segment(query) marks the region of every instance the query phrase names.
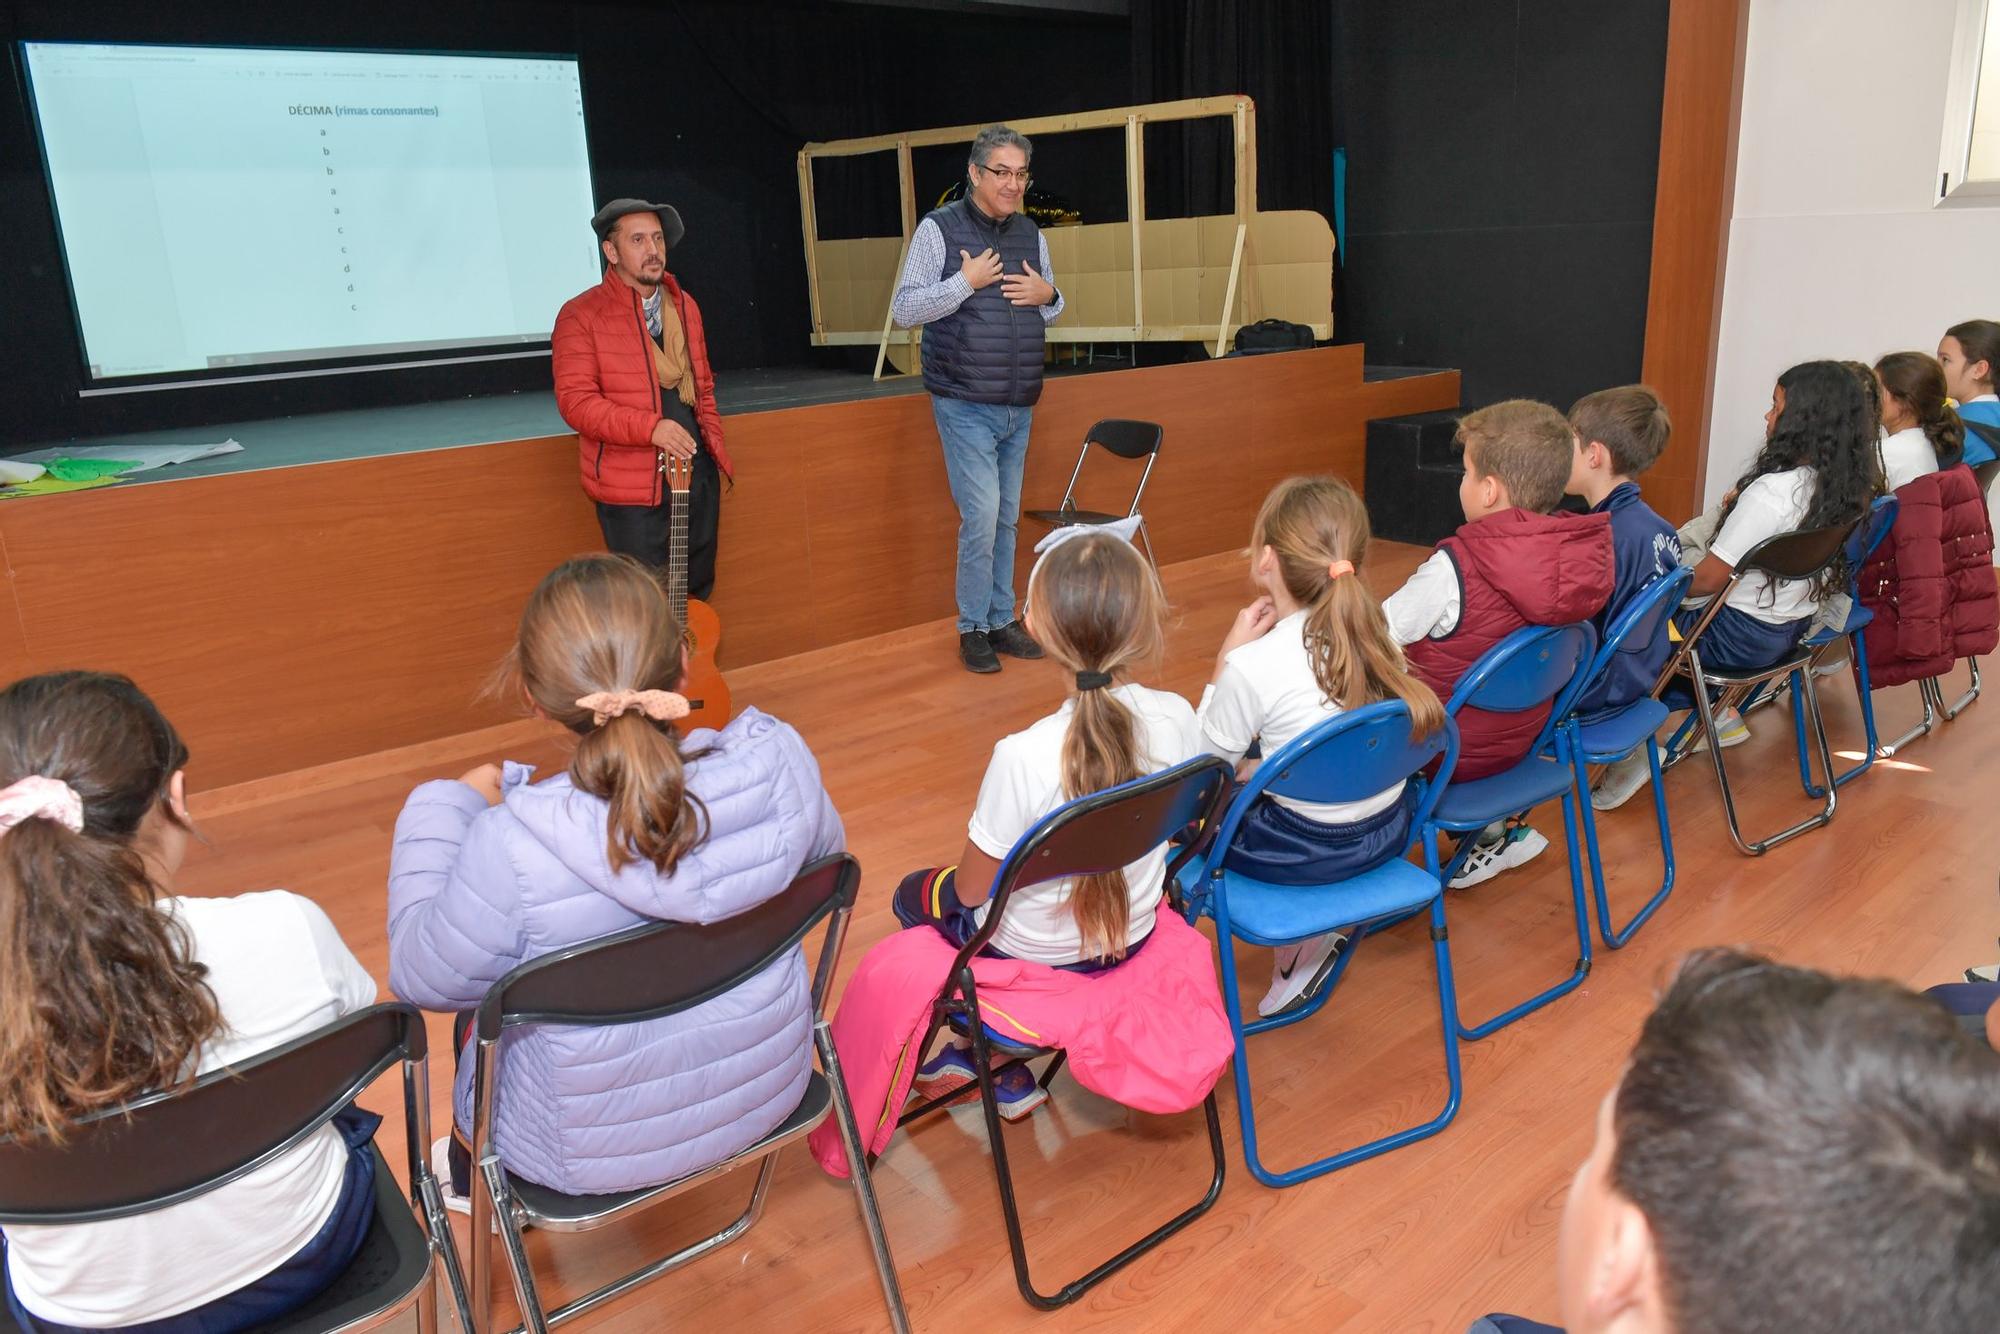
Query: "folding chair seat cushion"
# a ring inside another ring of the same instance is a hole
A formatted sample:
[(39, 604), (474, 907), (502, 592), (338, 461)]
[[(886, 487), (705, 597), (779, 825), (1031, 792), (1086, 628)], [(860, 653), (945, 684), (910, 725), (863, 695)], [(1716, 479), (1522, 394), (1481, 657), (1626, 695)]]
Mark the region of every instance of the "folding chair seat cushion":
[[(1406, 860), (1397, 859), (1330, 886), (1272, 885), (1224, 868), (1222, 889), (1228, 899), (1230, 933), (1258, 945), (1278, 945), (1306, 939), (1333, 930), (1422, 908), (1440, 894), (1437, 876)], [(1208, 883), (1209, 868), (1204, 857), (1191, 861), (1181, 874), (1182, 884), (1197, 885)]]
[(1441, 828), (1462, 831), (1474, 829), (1561, 796), (1573, 783), (1572, 769), (1550, 756), (1532, 756), (1506, 771), (1469, 782), (1450, 782), (1439, 799), (1432, 821)]
[(373, 1221), (359, 1251), (344, 1272), (314, 1299), (283, 1317), (282, 1327), (297, 1334), (337, 1330), (393, 1306), (429, 1279), (429, 1245), (425, 1234), (380, 1148), (370, 1145), (375, 1155)]
[(1057, 527), (1073, 525), (1102, 525), (1120, 521), (1130, 517), (1125, 514), (1114, 514), (1100, 511), (1079, 509), (1027, 510), (1025, 517)]
[(1586, 756), (1628, 754), (1639, 747), (1670, 718), (1670, 710), (1659, 699), (1646, 697), (1604, 714), (1579, 720), (1578, 728), (1581, 748)]
[[(686, 1178), (627, 1191), (602, 1194), (568, 1194), (524, 1179), (510, 1172), (507, 1179), (517, 1201), (524, 1206), (532, 1219), (541, 1224), (573, 1222), (615, 1213), (658, 1194), (670, 1193)], [(812, 1130), (827, 1117), (831, 1108), (831, 1091), (824, 1076), (815, 1069), (799, 1105), (777, 1128), (733, 1158), (747, 1161), (770, 1151), (773, 1146)], [(704, 1169), (700, 1176), (714, 1169)]]

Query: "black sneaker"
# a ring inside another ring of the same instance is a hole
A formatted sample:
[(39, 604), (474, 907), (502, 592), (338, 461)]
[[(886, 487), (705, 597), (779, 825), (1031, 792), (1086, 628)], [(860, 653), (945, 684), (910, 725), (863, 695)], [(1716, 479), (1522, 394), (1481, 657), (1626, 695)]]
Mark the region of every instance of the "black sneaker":
[(966, 668), (974, 673), (987, 674), (999, 672), (1001, 667), (987, 632), (975, 630), (960, 633), (960, 656)]
[(1041, 659), (1044, 655), (1043, 649), (1028, 633), (1018, 620), (986, 633), (993, 650), (1023, 659)]

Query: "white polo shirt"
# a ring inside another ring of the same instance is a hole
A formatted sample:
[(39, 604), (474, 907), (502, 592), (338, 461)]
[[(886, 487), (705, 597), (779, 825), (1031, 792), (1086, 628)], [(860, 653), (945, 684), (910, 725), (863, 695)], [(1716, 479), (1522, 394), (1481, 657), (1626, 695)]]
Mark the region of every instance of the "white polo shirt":
[(1893, 492), (1916, 478), (1938, 471), (1936, 452), (1931, 442), (1920, 427), (1911, 426), (1884, 438), (1879, 447), (1888, 491)]
[[(968, 827), (970, 841), (990, 856), (1000, 861), (1037, 822), (1069, 800), (1062, 791), (1061, 749), (1075, 705), (1073, 697), (1054, 713), (996, 743)], [(1014, 958), (1060, 966), (1084, 961), (1082, 937), (1067, 903), (1074, 881), (1065, 879), (1017, 889), (989, 945)], [(1109, 689), (1110, 693), (1134, 713), (1147, 772), (1158, 772), (1203, 753), (1194, 711), (1180, 695), (1126, 683)], [(1124, 868), (1128, 885), (1128, 945), (1148, 936), (1162, 892), (1167, 850), (1163, 844)], [(981, 905), (976, 914), (982, 924), (990, 905)]]
[[(1242, 759), (1253, 741), (1259, 741), (1266, 758), (1317, 724), (1344, 711), (1323, 693), (1313, 672), (1305, 637), (1306, 611), (1301, 610), (1278, 620), (1264, 635), (1229, 652), (1218, 679), (1205, 690), (1198, 713), (1204, 749), (1234, 763)], [(1348, 824), (1387, 809), (1402, 797), (1402, 782), (1362, 800), (1336, 803), (1310, 803), (1273, 794), (1270, 799), (1309, 819), (1326, 824)]]
[[(1816, 481), (1814, 470), (1804, 466), (1760, 476), (1743, 488), (1733, 509), (1710, 545), (1710, 553), (1734, 568), (1752, 548), (1768, 538), (1797, 530), (1807, 514)], [(1780, 625), (1812, 615), (1816, 605), (1811, 580), (1774, 578), (1765, 573), (1749, 574), (1735, 585), (1726, 604), (1766, 624)]]
[[(176, 1205), (119, 1220), (64, 1226), (7, 1226), (8, 1275), (23, 1306), (51, 1323), (97, 1328), (138, 1324), (179, 1314), (229, 1294), (272, 1272), (303, 1248), (330, 1219), (344, 1182), (349, 1149), (331, 1124), (273, 1161), (218, 1189)], [(317, 904), (287, 891), (271, 891), (226, 898), (169, 898), (158, 906), (183, 921), (219, 1006), (223, 1029), (201, 1050), (198, 1068), (202, 1074), (270, 1050), (374, 1002), (376, 987)]]

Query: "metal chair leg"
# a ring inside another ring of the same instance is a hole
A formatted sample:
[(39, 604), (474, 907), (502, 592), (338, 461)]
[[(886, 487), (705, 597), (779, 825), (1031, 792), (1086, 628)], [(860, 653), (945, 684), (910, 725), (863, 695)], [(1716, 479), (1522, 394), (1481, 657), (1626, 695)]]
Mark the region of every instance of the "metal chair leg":
[(878, 1272), (878, 1276), (895, 1334), (910, 1334), (908, 1317), (875, 1192), (870, 1169), (832, 1035), (823, 1016), (814, 1026), (814, 1040), (831, 1092), (836, 1120), (849, 1164), (850, 1178)]
[(1946, 706), (1942, 704), (1942, 687), (1940, 681), (1935, 686), (1939, 693), (1940, 709), (1946, 721), (1953, 720), (1976, 700), (1981, 692), (1982, 684), (1979, 666), (1976, 657), (1966, 658), (1970, 671), (1970, 681), (1968, 690), (1953, 704)]
[(1929, 734), (1937, 724), (1938, 718), (1937, 704), (1940, 691), (1935, 678), (1923, 678), (1918, 683), (1923, 713), (1920, 722), (1893, 740), (1877, 747), (1879, 757), (1891, 758), (1916, 740)]
[(1226, 1162), (1217, 1106), (1212, 1089), (1203, 1104), (1214, 1170), (1207, 1192), (1198, 1202), (1051, 1295), (1034, 1287), (1005, 1145), (1004, 1123), (1000, 1115), (985, 1028), (974, 999), (971, 1029), (980, 1096), (1018, 1289), (1029, 1304), (1041, 1310), (1055, 1310), (1072, 1303), (1094, 1286), (1171, 1237), (1210, 1209), (1220, 1195), (1225, 1176)]
[[(540, 1302), (503, 1167), (495, 1156), (477, 1164), (487, 1193), (499, 1218), (500, 1238), (509, 1267), (524, 1329), (530, 1334), (548, 1334), (548, 1322)], [(475, 1205), (475, 1225), (479, 1222)], [(482, 1239), (474, 1236), (475, 1246)]]
[(1586, 766), (1593, 763), (1607, 763), (1626, 757), (1577, 754), (1575, 766), (1579, 796), (1579, 812), (1582, 820), (1600, 936), (1607, 948), (1621, 949), (1671, 895), (1677, 877), (1658, 744), (1651, 736), (1645, 741), (1663, 865), (1662, 885), (1622, 928), (1612, 926), (1607, 886), (1601, 860), (1594, 809), (1590, 802)]
[(1802, 834), (1830, 823), (1836, 808), (1839, 785), (1833, 781), (1831, 757), (1816, 689), (1809, 671), (1798, 669), (1791, 672), (1793, 697), (1802, 702), (1822, 774), (1826, 775), (1823, 806), (1819, 812), (1760, 841), (1747, 841), (1742, 833), (1720, 746), (1714, 743), (1713, 717), (1704, 689), (1696, 692), (1697, 707), (1702, 711), (1704, 728), (1710, 739), (1709, 748), (1722, 797), (1730, 836), (1738, 849), (1748, 856), (1758, 856)]

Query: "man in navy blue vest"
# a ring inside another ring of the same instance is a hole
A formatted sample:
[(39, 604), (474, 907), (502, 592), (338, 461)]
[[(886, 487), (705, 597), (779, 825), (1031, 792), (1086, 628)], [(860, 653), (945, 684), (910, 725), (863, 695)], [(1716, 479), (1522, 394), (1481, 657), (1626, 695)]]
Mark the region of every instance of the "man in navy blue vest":
[(999, 124), (980, 131), (969, 152), (967, 196), (930, 213), (918, 224), (892, 303), (893, 318), (904, 327), (923, 326), (922, 362), (954, 500), (959, 510), (956, 587), (961, 658), (969, 671), (998, 672), (998, 653), (1038, 659), (1043, 651), (1016, 619), (1013, 573), (1021, 484), (1034, 406), (1041, 394), (1045, 325), (1061, 314), (1063, 300), (1053, 284), (1046, 242), (1021, 208), (1028, 186), (1031, 145), (1023, 135)]

